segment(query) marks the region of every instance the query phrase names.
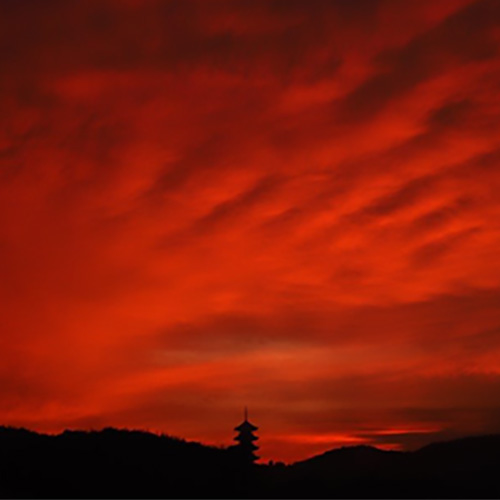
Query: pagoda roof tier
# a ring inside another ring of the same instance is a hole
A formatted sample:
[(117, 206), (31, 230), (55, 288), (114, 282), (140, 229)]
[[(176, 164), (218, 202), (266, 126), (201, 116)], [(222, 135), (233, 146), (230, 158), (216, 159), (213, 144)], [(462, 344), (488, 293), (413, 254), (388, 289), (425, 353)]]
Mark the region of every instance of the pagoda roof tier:
[(249, 430), (245, 430), (243, 431), (239, 431), (239, 433), (238, 434), (242, 436), (255, 436), (254, 431)]
[(237, 431), (241, 432), (246, 431), (254, 431), (258, 430), (258, 427), (252, 424), (247, 420), (245, 420), (245, 421), (235, 428), (234, 430)]
[(241, 434), (237, 436), (233, 439), (240, 441), (248, 440), (249, 441), (255, 441), (259, 439), (259, 437), (252, 434)]
[[(250, 442), (245, 442), (241, 443), (241, 441), (239, 445), (236, 445), (242, 449), (251, 450), (255, 450), (259, 449), (259, 447)], [(237, 438), (233, 438), (237, 441), (239, 440)]]

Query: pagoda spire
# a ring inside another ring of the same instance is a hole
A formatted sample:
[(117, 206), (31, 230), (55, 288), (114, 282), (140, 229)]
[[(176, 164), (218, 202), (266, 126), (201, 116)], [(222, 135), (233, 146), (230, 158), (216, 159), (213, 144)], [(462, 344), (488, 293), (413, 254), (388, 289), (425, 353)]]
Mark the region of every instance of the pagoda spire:
[(248, 410), (246, 406), (244, 409), (244, 421), (233, 430), (238, 432), (234, 440), (238, 442), (236, 447), (242, 459), (246, 462), (250, 464), (256, 461), (259, 457), (254, 453), (259, 447), (253, 443), (259, 439), (254, 433), (259, 428), (248, 421)]

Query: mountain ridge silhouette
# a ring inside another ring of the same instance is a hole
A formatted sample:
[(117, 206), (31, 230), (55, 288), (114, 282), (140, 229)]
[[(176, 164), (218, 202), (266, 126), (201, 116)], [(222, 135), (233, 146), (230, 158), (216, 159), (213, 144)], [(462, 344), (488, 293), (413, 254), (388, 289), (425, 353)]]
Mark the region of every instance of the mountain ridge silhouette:
[(497, 478), (500, 467), (500, 435), (473, 436), (430, 444), (415, 451), (389, 451), (366, 445), (337, 448), (291, 464), (257, 464), (253, 466), (241, 461), (235, 447), (217, 447), (167, 435), (138, 430), (107, 428), (100, 430), (67, 430), (55, 435), (44, 434), (22, 428), (0, 427), (0, 498), (9, 498), (304, 498), (500, 498), (500, 483)]

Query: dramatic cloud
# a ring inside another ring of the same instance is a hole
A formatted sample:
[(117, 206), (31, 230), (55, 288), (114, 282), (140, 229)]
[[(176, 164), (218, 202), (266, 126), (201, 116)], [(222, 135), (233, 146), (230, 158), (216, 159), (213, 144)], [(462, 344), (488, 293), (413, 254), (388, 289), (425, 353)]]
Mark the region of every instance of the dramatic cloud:
[(289, 461), (342, 444), (370, 443), (391, 448), (413, 448), (433, 440), (470, 433), (500, 432), (500, 92), (500, 4), (495, 0), (350, 1), (240, 0), (87, 0), (3, 0), (0, 6), (0, 355), (0, 422), (49, 431), (70, 427), (132, 426), (228, 445), (245, 404), (261, 429), (262, 457)]

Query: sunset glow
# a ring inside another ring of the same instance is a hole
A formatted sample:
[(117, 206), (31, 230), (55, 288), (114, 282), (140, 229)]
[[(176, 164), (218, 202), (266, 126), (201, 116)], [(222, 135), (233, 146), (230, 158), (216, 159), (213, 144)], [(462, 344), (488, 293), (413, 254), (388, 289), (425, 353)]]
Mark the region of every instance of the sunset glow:
[(370, 444), (387, 449), (413, 449), (435, 440), (468, 434), (500, 432), (500, 6), (497, 0), (62, 0), (3, 0), (0, 4), (0, 424), (51, 432), (112, 426), (144, 429), (229, 446), (246, 404), (259, 431), (262, 460), (296, 461), (337, 446)]

